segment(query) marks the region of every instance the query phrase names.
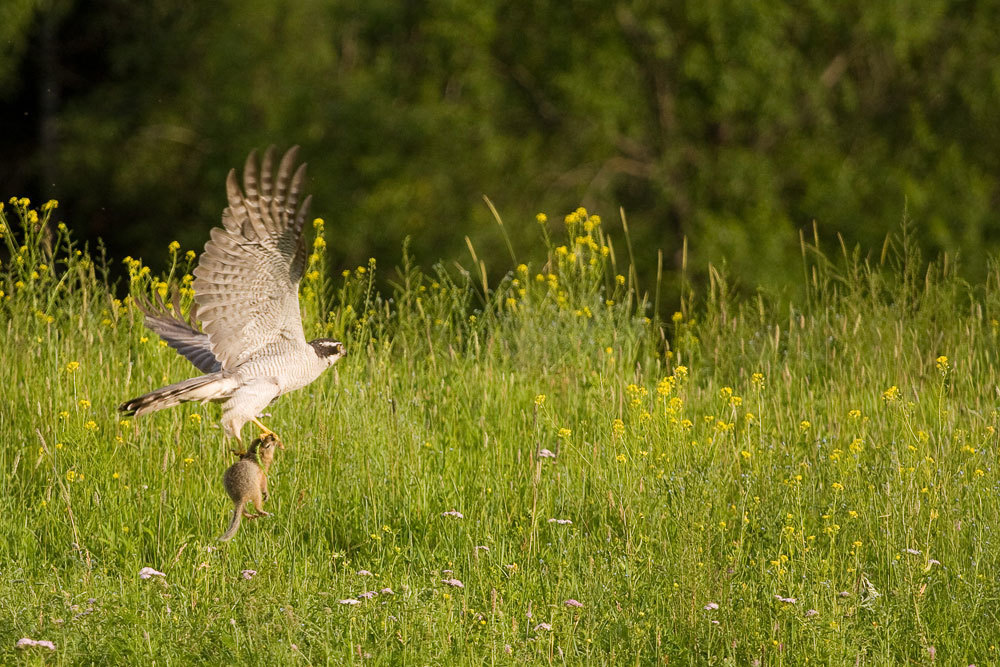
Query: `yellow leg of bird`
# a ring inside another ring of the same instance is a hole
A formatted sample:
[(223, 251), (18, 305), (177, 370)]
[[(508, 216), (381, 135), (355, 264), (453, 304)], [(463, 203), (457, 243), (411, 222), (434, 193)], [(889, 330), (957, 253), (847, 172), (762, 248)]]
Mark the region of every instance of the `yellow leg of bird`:
[[(236, 449), (230, 449), (231, 453), (238, 457), (242, 457), (246, 452), (246, 450), (242, 443), (241, 438), (237, 435), (235, 438), (238, 448)], [(228, 436), (226, 438), (228, 441)]]
[(250, 420), (261, 429), (263, 435), (271, 436), (276, 442), (281, 449), (284, 449), (284, 446), (281, 440), (277, 434), (268, 428), (258, 419), (258, 418), (254, 417)]

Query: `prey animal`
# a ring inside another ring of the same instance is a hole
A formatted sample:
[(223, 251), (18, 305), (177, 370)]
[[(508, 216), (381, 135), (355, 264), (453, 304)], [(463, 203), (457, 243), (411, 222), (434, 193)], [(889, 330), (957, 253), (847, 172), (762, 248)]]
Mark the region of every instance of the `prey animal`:
[(257, 425), (263, 434), (275, 436), (258, 418), (261, 411), (279, 396), (308, 385), (346, 354), (341, 342), (324, 338), (306, 341), (301, 318), (298, 289), (304, 271), (306, 254), (302, 231), (312, 196), (299, 203), (305, 179), (305, 163), (296, 169), (297, 146), (287, 151), (276, 168), (274, 147), (267, 150), (259, 167), (255, 151), (246, 160), (241, 189), (234, 169), (229, 172), (226, 185), (228, 204), (222, 214), (222, 227), (213, 228), (193, 274), (194, 303), (186, 321), (182, 316), (176, 294), (172, 312), (158, 295), (156, 304), (139, 299), (137, 303), (145, 315), (145, 325), (204, 373), (126, 401), (119, 406), (120, 411), (138, 416), (190, 401), (221, 403), (223, 432), (241, 442), (241, 430), (248, 421)]
[[(217, 539), (221, 541), (228, 541), (235, 535), (240, 525), (242, 517), (255, 518), (270, 516), (263, 508), (263, 503), (269, 498), (267, 476), (273, 460), (276, 444), (279, 448), (282, 444), (270, 435), (264, 435), (252, 442), (247, 452), (241, 455), (239, 460), (225, 471), (223, 479), (226, 490), (234, 504), (234, 511), (228, 528), (224, 534)], [(247, 508), (248, 503), (254, 506), (256, 513), (250, 513)]]

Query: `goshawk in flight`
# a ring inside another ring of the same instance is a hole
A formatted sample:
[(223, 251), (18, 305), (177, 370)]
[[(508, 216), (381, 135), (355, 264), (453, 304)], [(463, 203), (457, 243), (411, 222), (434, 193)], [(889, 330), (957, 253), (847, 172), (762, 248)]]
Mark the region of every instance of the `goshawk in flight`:
[[(305, 340), (298, 300), (298, 287), (305, 265), (303, 227), (311, 196), (298, 205), (307, 167), (304, 163), (292, 174), (298, 147), (288, 150), (274, 174), (275, 153), (272, 146), (265, 154), (259, 170), (255, 151), (250, 154), (245, 165), (241, 192), (234, 169), (227, 177), (228, 206), (222, 213), (223, 228), (213, 228), (193, 274), (194, 303), (188, 322), (181, 318), (177, 296), (172, 314), (159, 298), (157, 305), (139, 302), (147, 326), (204, 373), (120, 404), (119, 410), (138, 416), (189, 401), (223, 402), (221, 423), (226, 433), (241, 442), (241, 428), (250, 420), (267, 433), (274, 434), (257, 419), (260, 412), (278, 396), (308, 385), (345, 354), (342, 343), (329, 339)], [(195, 327), (195, 317), (201, 320), (203, 332)]]

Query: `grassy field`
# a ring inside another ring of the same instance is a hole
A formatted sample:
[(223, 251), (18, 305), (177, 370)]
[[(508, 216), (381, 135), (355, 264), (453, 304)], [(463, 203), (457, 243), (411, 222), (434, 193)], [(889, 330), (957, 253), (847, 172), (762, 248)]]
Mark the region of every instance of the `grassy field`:
[[(245, 522), (233, 542), (218, 545), (232, 510), (220, 478), (233, 459), (217, 425), (218, 407), (191, 405), (124, 421), (114, 408), (123, 400), (196, 372), (143, 327), (140, 314), (108, 286), (100, 256), (75, 246), (53, 207), (7, 202), (1, 214), (0, 325), (5, 337), (0, 419), (0, 662), (102, 663), (705, 664), (991, 664), (1000, 660), (997, 454), (1000, 269), (983, 285), (967, 285), (945, 261), (924, 264), (902, 237), (869, 256), (847, 251), (831, 260), (803, 242), (803, 284), (735, 297), (719, 272), (696, 294), (681, 275), (663, 277), (684, 292), (675, 312), (654, 312), (656, 285), (636, 286), (623, 229), (583, 212), (540, 223), (535, 253), (490, 261), (489, 270), (510, 268), (503, 281), (491, 285), (480, 257), (424, 272), (409, 263), (384, 273), (395, 287), (381, 297), (373, 288), (376, 262), (326, 277), (322, 221), (318, 222), (302, 299), (308, 335), (332, 335), (346, 342), (350, 355), (312, 386), (278, 400), (264, 420), (286, 440), (270, 476), (272, 518)], [(171, 245), (172, 275), (155, 277), (139, 261), (127, 259), (133, 295), (180, 284), (186, 305), (193, 254)], [(14, 646), (21, 637), (52, 641), (55, 648)], [(146, 566), (166, 575), (139, 578)]]

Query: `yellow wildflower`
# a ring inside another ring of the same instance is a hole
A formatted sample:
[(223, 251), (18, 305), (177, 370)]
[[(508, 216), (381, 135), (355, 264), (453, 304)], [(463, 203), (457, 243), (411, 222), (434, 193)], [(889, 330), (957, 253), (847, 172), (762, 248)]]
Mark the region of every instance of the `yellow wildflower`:
[(949, 361), (947, 356), (942, 355), (936, 358), (936, 367), (939, 372), (942, 376), (947, 375), (950, 369)]

